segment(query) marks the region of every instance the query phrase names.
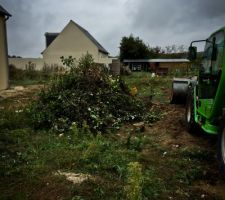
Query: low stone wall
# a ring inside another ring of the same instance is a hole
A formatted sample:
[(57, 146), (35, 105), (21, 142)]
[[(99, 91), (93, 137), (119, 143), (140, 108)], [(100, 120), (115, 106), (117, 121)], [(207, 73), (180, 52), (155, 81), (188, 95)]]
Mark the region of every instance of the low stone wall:
[(9, 61), (9, 65), (13, 65), (15, 68), (24, 70), (27, 69), (42, 70), (44, 65), (44, 60), (41, 58), (9, 58), (8, 61)]

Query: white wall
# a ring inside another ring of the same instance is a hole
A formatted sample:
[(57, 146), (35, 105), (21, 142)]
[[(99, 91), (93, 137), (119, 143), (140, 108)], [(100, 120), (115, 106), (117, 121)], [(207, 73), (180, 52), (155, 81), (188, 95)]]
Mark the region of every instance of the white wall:
[(30, 66), (34, 66), (35, 68), (35, 70), (42, 70), (42, 69), (44, 65), (44, 60), (41, 58), (9, 58), (9, 65), (13, 65), (18, 69), (20, 69), (25, 70), (26, 68), (26, 67)]
[(8, 68), (8, 61), (7, 56), (8, 58), (7, 47), (6, 32), (5, 17), (1, 15), (0, 16), (0, 90), (3, 90), (8, 88), (9, 86)]

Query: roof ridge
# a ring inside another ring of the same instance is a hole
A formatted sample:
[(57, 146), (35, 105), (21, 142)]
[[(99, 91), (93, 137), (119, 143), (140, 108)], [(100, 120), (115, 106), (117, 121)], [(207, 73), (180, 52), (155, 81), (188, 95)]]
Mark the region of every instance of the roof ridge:
[[(54, 32), (53, 33), (49, 32), (47, 32), (46, 31), (45, 36), (48, 35), (57, 35), (57, 38), (59, 34), (60, 35), (69, 24), (72, 23), (78, 27), (86, 36), (87, 37), (96, 45), (99, 51), (105, 53), (105, 54), (109, 54), (109, 52), (94, 38), (88, 31), (78, 24), (72, 20), (70, 20), (70, 22), (64, 27), (62, 31), (58, 33)], [(47, 47), (40, 53), (43, 53), (48, 47), (47, 45)]]
[(104, 53), (110, 54), (109, 53), (96, 39), (84, 28), (72, 20), (69, 21), (73, 23), (83, 32), (84, 32), (87, 37), (98, 47), (99, 51), (102, 51)]

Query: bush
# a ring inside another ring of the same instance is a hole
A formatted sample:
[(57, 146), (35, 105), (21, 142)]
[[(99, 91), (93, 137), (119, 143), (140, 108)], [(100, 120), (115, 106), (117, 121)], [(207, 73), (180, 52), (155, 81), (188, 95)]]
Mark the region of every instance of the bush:
[(95, 64), (91, 55), (87, 54), (78, 61), (78, 65), (75, 65), (75, 61), (72, 57), (66, 58), (62, 57), (62, 62), (70, 68), (70, 72), (56, 76), (48, 87), (40, 93), (38, 101), (32, 104), (30, 111), (32, 124), (37, 128), (52, 128), (60, 132), (67, 130), (74, 121), (81, 128), (84, 124), (88, 125), (92, 132), (98, 133), (98, 131), (103, 132), (113, 129), (118, 128), (122, 122), (133, 120), (139, 120), (142, 118), (143, 106), (141, 102), (130, 95), (128, 88), (122, 80), (118, 78), (112, 78), (104, 67)]

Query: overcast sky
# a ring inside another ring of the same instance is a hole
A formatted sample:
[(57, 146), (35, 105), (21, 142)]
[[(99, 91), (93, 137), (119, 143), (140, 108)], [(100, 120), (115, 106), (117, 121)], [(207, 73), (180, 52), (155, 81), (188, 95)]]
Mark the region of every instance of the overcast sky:
[(41, 57), (40, 53), (45, 47), (45, 43), (44, 32), (60, 32), (69, 21), (71, 19), (78, 23), (87, 30), (109, 51), (111, 55), (117, 55), (119, 52), (119, 44), (122, 37), (132, 34), (139, 37), (152, 47), (159, 46), (163, 47), (174, 44), (178, 45), (183, 44), (188, 46), (191, 40), (204, 39), (211, 33), (222, 26), (225, 26), (225, 0), (0, 0), (0, 4), (13, 16), (7, 21), (9, 54), (25, 57)]

